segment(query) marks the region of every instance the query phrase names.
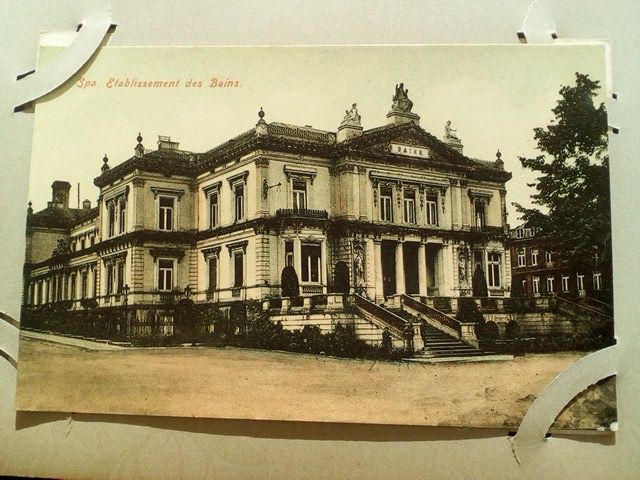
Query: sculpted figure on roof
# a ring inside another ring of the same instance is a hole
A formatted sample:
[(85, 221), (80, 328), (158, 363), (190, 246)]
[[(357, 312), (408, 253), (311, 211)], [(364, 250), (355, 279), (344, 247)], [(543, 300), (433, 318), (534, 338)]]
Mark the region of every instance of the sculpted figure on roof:
[(413, 106), (413, 102), (408, 98), (408, 89), (405, 89), (403, 83), (398, 84), (400, 85), (396, 85), (395, 93), (392, 99), (393, 100), (392, 109), (394, 111), (406, 112), (410, 112)]
[(354, 126), (361, 126), (361, 117), (358, 112), (356, 103), (353, 103), (350, 110), (346, 110), (346, 113), (341, 123), (341, 126), (345, 125)]

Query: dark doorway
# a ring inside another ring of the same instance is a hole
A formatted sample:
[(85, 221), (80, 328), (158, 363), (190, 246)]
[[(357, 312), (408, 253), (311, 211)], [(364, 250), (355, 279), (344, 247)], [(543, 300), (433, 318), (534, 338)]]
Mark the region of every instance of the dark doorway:
[(396, 242), (390, 241), (382, 241), (381, 246), (382, 267), (383, 283), (383, 293), (385, 297), (396, 294), (396, 269), (395, 260)]
[(405, 242), (403, 248), (405, 280), (405, 287), (406, 293), (410, 295), (419, 293), (418, 268), (418, 248), (419, 244), (415, 242)]

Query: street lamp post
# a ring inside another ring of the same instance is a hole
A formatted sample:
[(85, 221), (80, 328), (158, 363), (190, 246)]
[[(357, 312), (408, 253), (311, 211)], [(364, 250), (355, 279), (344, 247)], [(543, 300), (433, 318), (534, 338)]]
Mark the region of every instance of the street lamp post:
[(130, 287), (126, 283), (122, 289), (123, 298), (124, 314), (126, 333), (128, 335), (130, 330), (129, 326), (128, 309), (128, 296), (130, 291)]

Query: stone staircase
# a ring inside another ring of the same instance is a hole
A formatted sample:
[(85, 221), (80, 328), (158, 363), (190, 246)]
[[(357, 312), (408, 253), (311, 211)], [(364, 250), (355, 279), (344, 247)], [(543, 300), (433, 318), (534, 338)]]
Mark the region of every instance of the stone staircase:
[[(464, 362), (474, 361), (505, 360), (514, 358), (510, 355), (502, 355), (492, 352), (476, 348), (448, 334), (429, 324), (424, 324), (423, 327), (425, 334), (425, 345), (423, 349), (418, 351), (410, 358), (406, 359), (407, 361), (435, 363), (438, 362), (457, 361)], [(390, 311), (407, 321), (420, 324), (420, 320), (411, 314), (399, 308), (386, 308)]]

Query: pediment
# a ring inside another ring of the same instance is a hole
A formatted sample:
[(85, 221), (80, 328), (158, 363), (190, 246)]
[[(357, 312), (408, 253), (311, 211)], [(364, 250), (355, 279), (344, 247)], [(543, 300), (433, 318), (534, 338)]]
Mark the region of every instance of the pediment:
[(379, 153), (389, 154), (419, 159), (442, 158), (443, 147), (447, 148), (442, 142), (422, 129), (418, 126), (412, 124), (407, 125), (383, 127), (372, 131), (366, 132), (359, 138), (351, 144), (362, 151), (369, 151)]

